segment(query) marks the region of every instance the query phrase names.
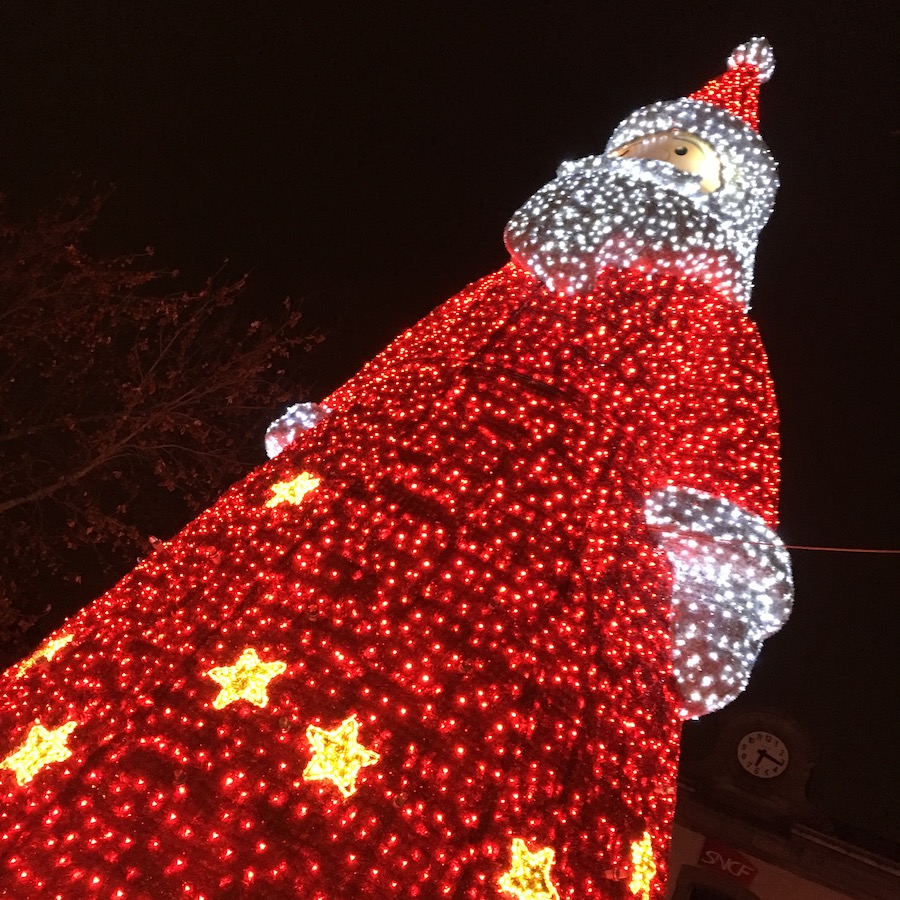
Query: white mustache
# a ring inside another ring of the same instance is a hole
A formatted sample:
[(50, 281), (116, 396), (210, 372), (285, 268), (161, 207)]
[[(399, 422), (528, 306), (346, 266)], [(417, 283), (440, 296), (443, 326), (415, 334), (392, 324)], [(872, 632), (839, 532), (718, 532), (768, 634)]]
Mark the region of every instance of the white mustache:
[(708, 196), (701, 188), (702, 176), (681, 170), (672, 164), (661, 160), (599, 156), (593, 156), (575, 161), (562, 163), (557, 171), (558, 178), (565, 178), (585, 172), (599, 170), (612, 177), (651, 184), (666, 190), (672, 190), (701, 206), (707, 205)]

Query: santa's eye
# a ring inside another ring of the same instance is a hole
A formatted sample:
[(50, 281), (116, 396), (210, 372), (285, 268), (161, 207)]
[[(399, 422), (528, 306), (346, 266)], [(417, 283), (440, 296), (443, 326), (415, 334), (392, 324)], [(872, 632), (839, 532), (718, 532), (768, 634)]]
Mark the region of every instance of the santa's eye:
[(687, 154), (689, 148), (683, 147), (676, 147), (674, 151), (676, 155), (683, 156)]

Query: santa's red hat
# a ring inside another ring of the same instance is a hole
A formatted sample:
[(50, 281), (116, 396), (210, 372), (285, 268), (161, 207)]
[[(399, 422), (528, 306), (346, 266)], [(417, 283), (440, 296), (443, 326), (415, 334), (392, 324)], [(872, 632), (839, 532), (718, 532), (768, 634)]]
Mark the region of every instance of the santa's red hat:
[(758, 105), (760, 84), (769, 80), (774, 70), (774, 57), (770, 44), (763, 38), (755, 38), (736, 47), (728, 59), (728, 71), (707, 83), (704, 87), (690, 94), (689, 98), (722, 108), (749, 124), (755, 131), (759, 131), (759, 118)]

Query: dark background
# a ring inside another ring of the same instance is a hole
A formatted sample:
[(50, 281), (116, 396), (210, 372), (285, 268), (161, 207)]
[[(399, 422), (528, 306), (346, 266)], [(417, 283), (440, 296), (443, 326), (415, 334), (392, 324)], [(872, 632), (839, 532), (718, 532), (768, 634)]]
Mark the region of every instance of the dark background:
[[(893, 2), (746, 4), (734, 2), (630, 3), (578, 2), (459, 3), (15, 2), (0, 10), (0, 187), (13, 211), (26, 216), (79, 182), (117, 185), (93, 240), (105, 253), (154, 245), (160, 260), (200, 279), (227, 263), (232, 274), (253, 271), (253, 293), (262, 310), (287, 294), (303, 298), (307, 324), (329, 332), (319, 353), (297, 360), (298, 395), (322, 396), (349, 376), (393, 336), (470, 281), (504, 264), (502, 230), (510, 214), (566, 160), (601, 151), (613, 126), (636, 106), (687, 94), (721, 72), (731, 47), (756, 33), (774, 43), (778, 71), (761, 93), (762, 132), (781, 165), (782, 187), (776, 212), (761, 241), (753, 306), (770, 358), (783, 418), (783, 537), (788, 544), (885, 549), (898, 547), (896, 353), (898, 334), (896, 266), (897, 19)], [(798, 550), (794, 555), (797, 595), (794, 616), (768, 643), (741, 704), (770, 706), (794, 716), (811, 734), (819, 756), (809, 796), (827, 815), (882, 836), (898, 838), (898, 596), (900, 556)], [(161, 513), (157, 533), (169, 535), (180, 526)], [(704, 728), (689, 725), (688, 746)], [(51, 598), (58, 613), (66, 609), (66, 598)]]

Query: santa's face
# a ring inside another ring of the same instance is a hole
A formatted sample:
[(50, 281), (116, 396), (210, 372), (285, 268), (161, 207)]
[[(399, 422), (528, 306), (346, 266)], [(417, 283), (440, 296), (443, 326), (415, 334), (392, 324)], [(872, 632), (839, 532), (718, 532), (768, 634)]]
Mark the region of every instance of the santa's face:
[(707, 193), (717, 190), (721, 185), (721, 163), (712, 146), (701, 138), (688, 132), (673, 130), (646, 135), (622, 145), (611, 152), (611, 156), (626, 158), (654, 159), (668, 162), (682, 171), (701, 176), (701, 190)]

